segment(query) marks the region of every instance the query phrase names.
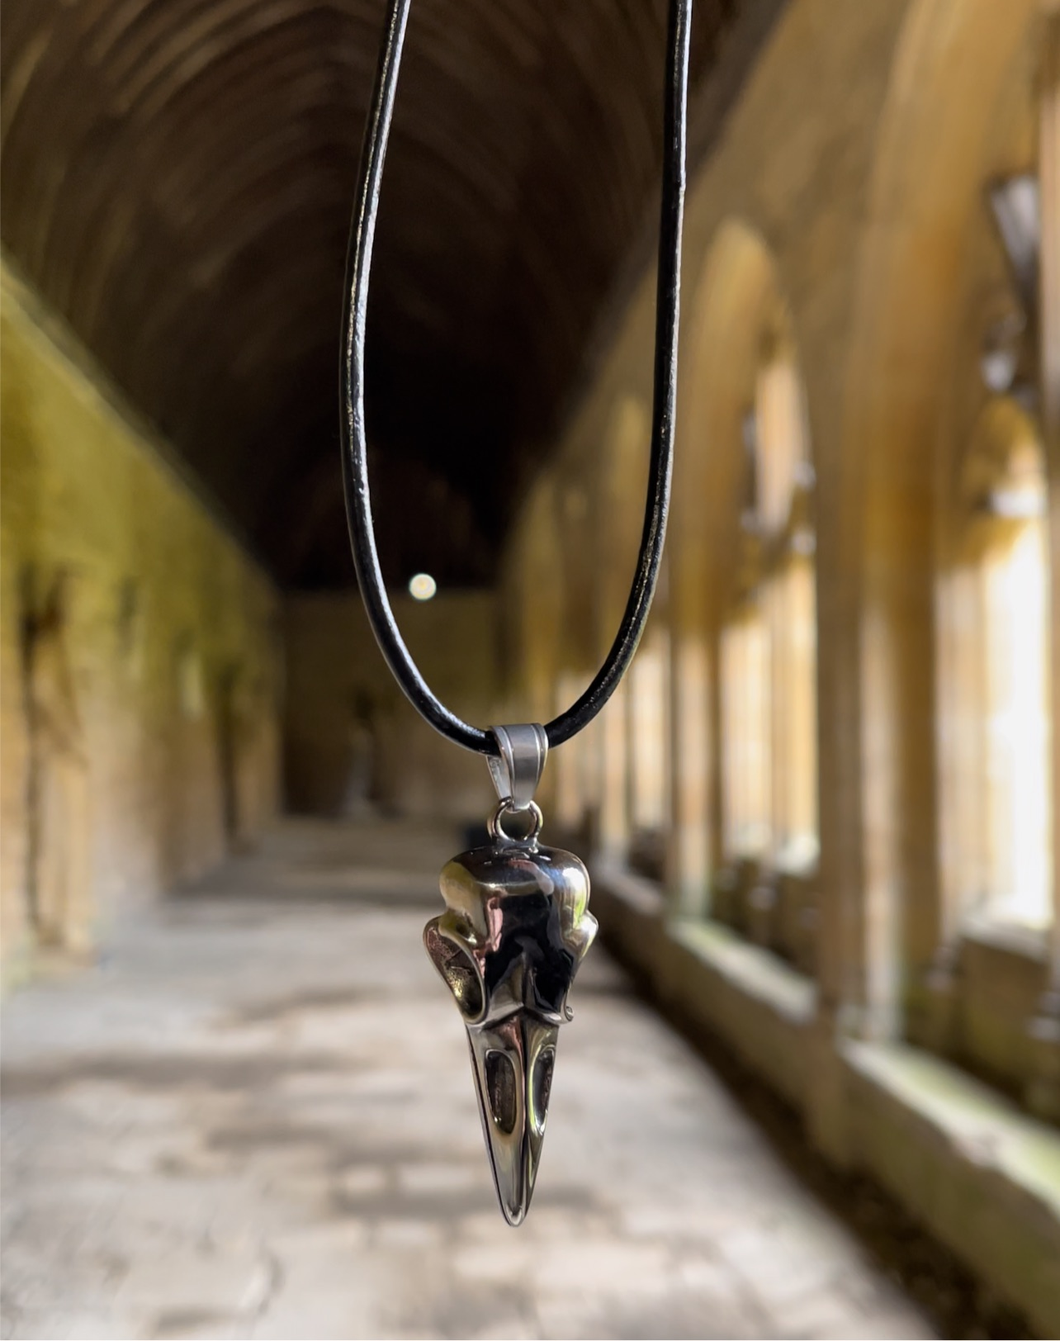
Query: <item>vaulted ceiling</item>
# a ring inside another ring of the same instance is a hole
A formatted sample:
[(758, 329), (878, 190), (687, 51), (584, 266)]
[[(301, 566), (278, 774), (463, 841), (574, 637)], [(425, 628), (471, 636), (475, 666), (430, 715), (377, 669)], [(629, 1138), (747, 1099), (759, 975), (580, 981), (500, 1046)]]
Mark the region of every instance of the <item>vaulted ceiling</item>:
[[(135, 406), (155, 422), (282, 581), (298, 585), (350, 581), (337, 457), (337, 365), (344, 252), (357, 154), (375, 63), (383, 0), (3, 0), (3, 242), (27, 276), (66, 320)], [(634, 266), (647, 260), (658, 189), (665, 0), (414, 0), (386, 177), (371, 289), (368, 416), (385, 567), (394, 581), (423, 566), (452, 582), (487, 581), (517, 488), (545, 455), (599, 335), (600, 323)], [(697, 0), (693, 59), (693, 151), (706, 148), (779, 0)]]

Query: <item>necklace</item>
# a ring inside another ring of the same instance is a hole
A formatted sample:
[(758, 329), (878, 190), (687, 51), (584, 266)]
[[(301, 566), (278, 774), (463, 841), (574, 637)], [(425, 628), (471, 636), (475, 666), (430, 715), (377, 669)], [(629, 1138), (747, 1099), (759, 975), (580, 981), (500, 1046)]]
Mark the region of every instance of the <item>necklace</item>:
[(632, 660), (647, 619), (661, 562), (669, 502), (676, 389), (681, 240), (685, 175), (688, 58), (692, 0), (669, 0), (651, 448), (645, 518), (635, 574), (618, 633), (596, 677), (576, 702), (548, 724), (518, 724), (481, 730), (462, 721), (437, 699), (419, 672), (400, 634), (387, 596), (375, 542), (369, 489), (364, 411), (364, 354), (369, 275), (380, 191), (410, 0), (389, 0), (361, 157), (347, 259), (341, 398), (343, 483), (351, 543), (360, 588), (375, 637), (394, 677), (415, 708), (436, 730), (456, 744), (485, 755), (499, 800), (488, 825), (491, 842), (451, 859), (439, 880), (447, 909), (424, 928), (425, 949), (453, 996), (466, 1026), (487, 1151), (502, 1213), (513, 1226), (521, 1223), (530, 1205), (543, 1143), (559, 1027), (573, 1016), (566, 999), (579, 964), (594, 939), (598, 923), (588, 911), (589, 874), (577, 855), (539, 843), (543, 814), (533, 799), (550, 749), (574, 737), (604, 708)]

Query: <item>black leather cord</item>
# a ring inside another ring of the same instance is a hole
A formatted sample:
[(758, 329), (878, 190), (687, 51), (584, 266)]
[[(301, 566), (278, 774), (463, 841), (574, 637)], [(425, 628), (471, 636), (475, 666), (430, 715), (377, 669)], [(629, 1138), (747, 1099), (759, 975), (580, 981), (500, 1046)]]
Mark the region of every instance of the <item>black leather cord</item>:
[[(389, 0), (374, 90), (360, 158), (356, 198), (347, 256), (341, 388), (343, 481), (350, 538), (359, 584), (375, 636), (392, 673), (413, 705), (436, 730), (460, 746), (486, 754), (496, 754), (496, 742), (489, 733), (465, 723), (436, 698), (413, 661), (399, 631), (385, 589), (375, 541), (369, 490), (364, 412), (364, 351), (369, 278), (379, 195), (410, 0)], [(658, 262), (652, 436), (645, 517), (635, 576), (617, 635), (598, 674), (580, 698), (545, 727), (550, 748), (562, 743), (581, 731), (607, 703), (629, 666), (644, 629), (658, 578), (670, 500), (676, 391), (682, 221), (685, 181), (688, 56), (692, 0), (669, 0), (661, 217)]]

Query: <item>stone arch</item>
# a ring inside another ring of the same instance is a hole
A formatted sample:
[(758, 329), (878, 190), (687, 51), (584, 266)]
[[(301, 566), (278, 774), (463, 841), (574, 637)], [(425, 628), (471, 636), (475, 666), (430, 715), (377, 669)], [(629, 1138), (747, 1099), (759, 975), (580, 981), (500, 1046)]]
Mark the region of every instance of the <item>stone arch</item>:
[(978, 208), (993, 111), (1038, 7), (1038, 0), (914, 0), (900, 35), (880, 122), (858, 267), (854, 315), (847, 362), (840, 489), (840, 535), (831, 598), (842, 614), (835, 622), (845, 646), (836, 649), (832, 777), (836, 787), (830, 879), (849, 901), (837, 929), (847, 948), (831, 960), (859, 966), (836, 990), (858, 1001), (865, 1033), (884, 1035), (897, 1031), (901, 1004), (913, 1007), (938, 941), (938, 810), (935, 742), (933, 581), (937, 482), (933, 466), (941, 388), (950, 376), (960, 307), (965, 232), (971, 210)]
[(675, 469), (670, 555), (671, 603), (682, 628), (702, 627), (707, 605), (718, 593), (704, 589), (714, 558), (731, 550), (733, 501), (740, 463), (738, 457), (720, 450), (718, 445), (740, 441), (741, 421), (748, 402), (762, 329), (779, 296), (776, 267), (764, 239), (742, 220), (728, 219), (717, 229), (692, 303), (679, 422), (680, 448)]
[(791, 312), (784, 298), (777, 263), (764, 238), (744, 220), (730, 217), (715, 232), (692, 303), (679, 422), (680, 446), (676, 468), (670, 561), (670, 601), (672, 645), (673, 736), (671, 792), (674, 808), (670, 877), (678, 903), (688, 912), (703, 911), (711, 871), (721, 862), (722, 811), (719, 666), (719, 628), (738, 581), (738, 557), (746, 539), (740, 528), (749, 474), (745, 435), (748, 412), (756, 403), (759, 372), (768, 349), (784, 343), (798, 375), (798, 361)]
[(1038, 425), (1026, 408), (1009, 396), (997, 395), (988, 400), (976, 420), (960, 464), (956, 491), (960, 505), (966, 510), (976, 509), (993, 490), (1019, 488), (1027, 481), (1035, 483), (1044, 470), (1044, 452)]
[[(969, 914), (999, 914), (1012, 920), (1036, 921), (1048, 906), (1051, 839), (1048, 830), (1048, 655), (1044, 513), (1045, 464), (1041, 433), (1035, 417), (1011, 396), (995, 395), (984, 403), (966, 439), (949, 505), (952, 536), (939, 568), (937, 606), (941, 909), (942, 945), (956, 945)], [(998, 733), (999, 713), (1007, 725)]]

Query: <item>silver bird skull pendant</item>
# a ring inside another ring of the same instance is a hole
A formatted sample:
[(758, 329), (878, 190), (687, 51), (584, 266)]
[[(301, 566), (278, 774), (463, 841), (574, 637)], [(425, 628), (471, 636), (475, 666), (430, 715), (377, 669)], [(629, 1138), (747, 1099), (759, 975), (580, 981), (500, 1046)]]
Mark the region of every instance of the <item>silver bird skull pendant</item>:
[(560, 1024), (573, 1016), (566, 1001), (574, 976), (597, 931), (597, 920), (588, 912), (589, 878), (585, 865), (572, 853), (539, 845), (535, 836), (510, 840), (495, 821), (496, 842), (455, 856), (444, 868), (439, 879), (447, 910), (427, 924), (423, 935), (427, 953), (450, 990), (466, 1025), (487, 1150), (502, 1211), (509, 1224), (520, 1225), (530, 1206), (543, 1142)]

